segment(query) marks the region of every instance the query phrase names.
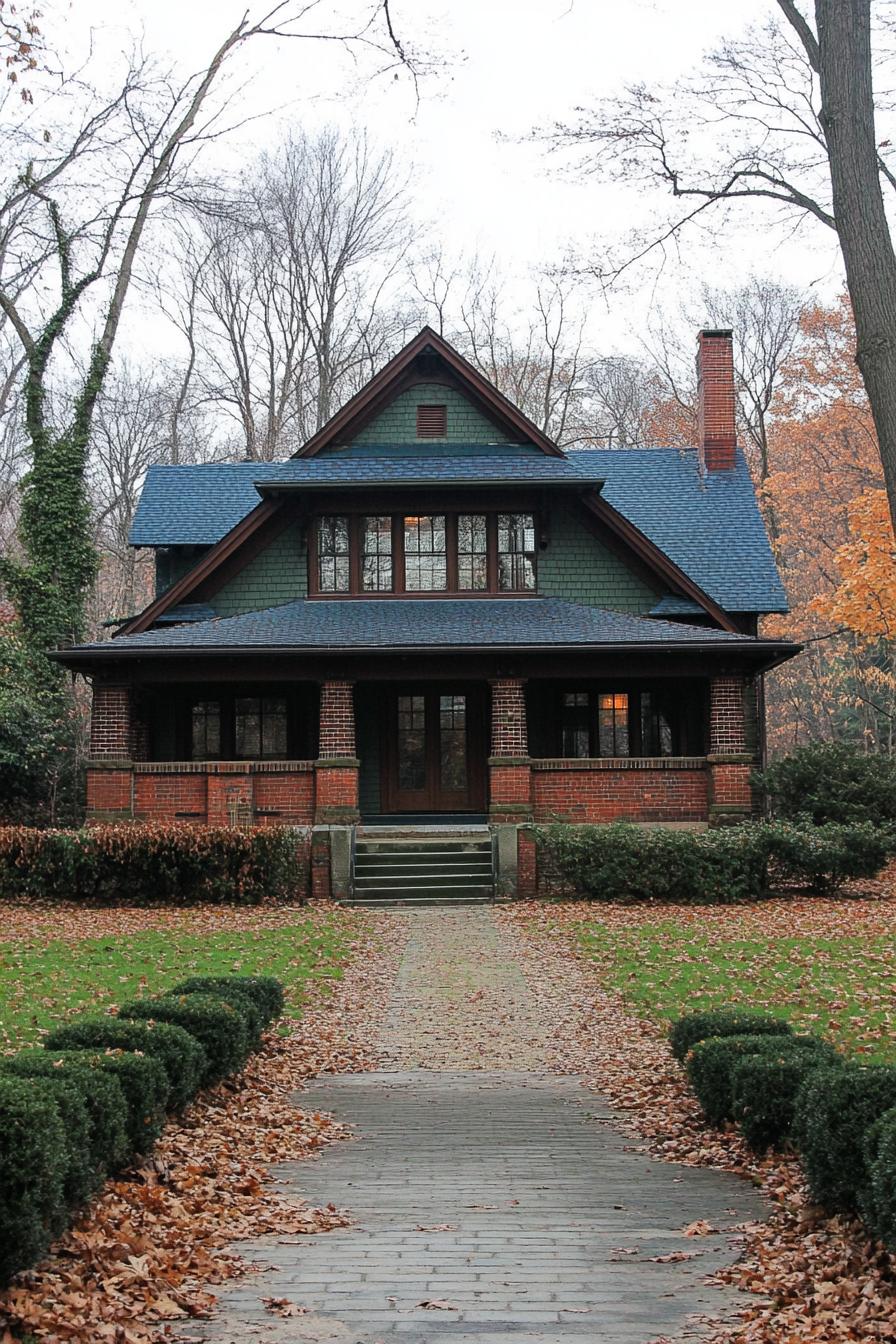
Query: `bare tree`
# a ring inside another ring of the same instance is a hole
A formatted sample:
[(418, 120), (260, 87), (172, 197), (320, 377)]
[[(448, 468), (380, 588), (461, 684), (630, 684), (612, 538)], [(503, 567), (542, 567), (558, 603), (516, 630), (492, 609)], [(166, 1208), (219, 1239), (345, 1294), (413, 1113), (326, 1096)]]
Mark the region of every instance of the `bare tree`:
[[(97, 558), (89, 539), (89, 506), (85, 478), (88, 446), (95, 408), (108, 370), (125, 303), (153, 206), (182, 192), (195, 152), (216, 132), (216, 111), (208, 101), (220, 74), (236, 50), (260, 34), (326, 40), (375, 48), (390, 63), (407, 63), (406, 54), (393, 30), (387, 0), (368, 5), (355, 31), (304, 32), (300, 23), (317, 8), (316, 0), (296, 5), (283, 0), (256, 21), (247, 16), (225, 37), (203, 71), (184, 80), (156, 73), (147, 62), (132, 64), (113, 98), (88, 95), (86, 108), (72, 130), (63, 125), (46, 143), (25, 121), (5, 130), (4, 160), (9, 166), (0, 201), (0, 307), (16, 334), (26, 357), (25, 419), (32, 459), (23, 492), (19, 531), (25, 559), (4, 558), (1, 574), (14, 596), (28, 638), (37, 649), (78, 637), (82, 627), (85, 595), (96, 572)], [(67, 347), (90, 299), (94, 299), (90, 352), (68, 398), (49, 399), (54, 362)], [(23, 275), (36, 273), (39, 282), (22, 293)]]
[(668, 89), (630, 88), (623, 96), (583, 111), (576, 122), (554, 128), (553, 143), (583, 149), (588, 169), (663, 186), (682, 205), (681, 211), (633, 239), (622, 257), (598, 259), (591, 269), (603, 282), (612, 282), (637, 260), (664, 250), (708, 211), (728, 203), (772, 203), (796, 224), (809, 219), (837, 233), (856, 321), (856, 355), (874, 417), (892, 515), (896, 521), (896, 259), (883, 194), (896, 189), (891, 139), (875, 122), (891, 110), (885, 97), (875, 109), (873, 86), (874, 62), (888, 54), (892, 28), (882, 20), (873, 30), (871, 0), (816, 0), (811, 18), (795, 0), (778, 0), (779, 18), (714, 52), (691, 82)]
[(269, 459), (294, 449), (315, 432), (393, 350), (397, 317), (390, 286), (409, 243), (403, 183), (397, 176), (391, 154), (374, 152), (365, 138), (327, 129), (314, 136), (293, 134), (278, 152), (266, 155), (223, 195), (215, 212), (204, 211), (182, 250), (180, 325), (195, 349), (197, 373), (209, 401), (224, 409), (238, 424), (249, 458)]

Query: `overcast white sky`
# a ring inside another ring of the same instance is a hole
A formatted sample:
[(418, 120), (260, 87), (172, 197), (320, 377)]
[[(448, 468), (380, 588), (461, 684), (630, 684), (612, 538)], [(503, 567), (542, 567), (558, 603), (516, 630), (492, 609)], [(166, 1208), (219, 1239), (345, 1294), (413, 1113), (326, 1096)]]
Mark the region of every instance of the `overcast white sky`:
[[(291, 123), (312, 127), (331, 120), (365, 127), (374, 142), (391, 145), (412, 176), (420, 233), (451, 250), (496, 255), (524, 293), (521, 279), (530, 269), (557, 262), (570, 247), (583, 252), (592, 236), (620, 232), (650, 205), (632, 189), (565, 177), (541, 147), (524, 141), (527, 132), (631, 81), (673, 80), (694, 66), (702, 51), (770, 13), (773, 0), (746, 0), (722, 6), (715, 0), (405, 0), (392, 0), (394, 22), (404, 40), (443, 56), (445, 65), (421, 83), (419, 104), (406, 79), (369, 81), (370, 64), (322, 43), (262, 41), (242, 49), (234, 107), (243, 115), (270, 113), (229, 139), (230, 163), (277, 138), (279, 126)], [(587, 295), (591, 334), (600, 346), (631, 345), (656, 302), (668, 303), (703, 279), (725, 286), (749, 268), (815, 286), (826, 296), (840, 287), (839, 263), (833, 241), (822, 227), (805, 229), (795, 242), (767, 229), (759, 213), (731, 228), (711, 247), (694, 239), (679, 262), (668, 262), (658, 289), (648, 284), (609, 300)], [(146, 50), (168, 54), (182, 69), (199, 68), (246, 7), (240, 0), (48, 0), (44, 27), (57, 45), (83, 51), (90, 38), (109, 62), (141, 32)], [(364, 13), (366, 0), (321, 0), (322, 12)]]

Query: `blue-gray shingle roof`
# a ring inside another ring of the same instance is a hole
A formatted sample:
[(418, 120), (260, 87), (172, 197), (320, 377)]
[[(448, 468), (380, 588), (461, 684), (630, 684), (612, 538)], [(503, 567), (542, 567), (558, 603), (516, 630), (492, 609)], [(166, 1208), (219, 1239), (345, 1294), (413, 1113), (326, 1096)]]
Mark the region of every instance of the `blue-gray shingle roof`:
[(631, 645), (752, 647), (757, 643), (751, 637), (710, 628), (663, 621), (547, 598), (401, 600), (385, 599), (330, 600), (302, 599), (256, 612), (152, 630), (99, 644), (78, 646), (81, 654), (97, 651), (114, 657), (129, 652), (277, 649), (310, 650), (444, 648), (561, 647), (612, 645)]
[(588, 476), (587, 467), (582, 468), (566, 458), (548, 456), (542, 453), (493, 454), (483, 447), (478, 454), (456, 455), (450, 452), (429, 455), (392, 456), (384, 449), (378, 457), (347, 458), (332, 454), (274, 464), (255, 484), (262, 494), (285, 488), (367, 488), (380, 485), (406, 485), (449, 486), (461, 484), (542, 485), (565, 484), (581, 487), (599, 485), (599, 479)]
[[(770, 612), (786, 610), (786, 600), (744, 458), (739, 453), (734, 470), (700, 474), (695, 450), (662, 449), (572, 450), (566, 460), (542, 455), (498, 453), (492, 460), (548, 463), (547, 471), (574, 469), (586, 481), (603, 480), (603, 497), (665, 552), (695, 582), (724, 609), (734, 612)], [(338, 469), (343, 473), (376, 471), (382, 458), (348, 458), (335, 454), (285, 463), (239, 463), (150, 468), (129, 538), (137, 546), (210, 546), (219, 540), (260, 502), (256, 483), (276, 480), (286, 467), (297, 473)], [(475, 461), (484, 454), (460, 452), (453, 444), (440, 463)], [(401, 469), (430, 459), (401, 458)], [(531, 479), (521, 473), (531, 469), (523, 466), (513, 480)]]

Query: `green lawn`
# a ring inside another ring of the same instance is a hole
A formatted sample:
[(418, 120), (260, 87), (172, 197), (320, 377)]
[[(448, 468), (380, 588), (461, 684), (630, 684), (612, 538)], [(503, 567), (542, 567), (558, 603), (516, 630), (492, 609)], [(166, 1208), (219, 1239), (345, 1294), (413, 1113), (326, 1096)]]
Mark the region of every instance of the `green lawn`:
[(869, 1058), (896, 1063), (896, 940), (893, 935), (867, 932), (854, 936), (760, 936), (751, 928), (748, 936), (738, 936), (737, 913), (733, 912), (728, 936), (717, 920), (703, 930), (693, 916), (679, 923), (673, 919), (627, 927), (620, 921), (589, 920), (577, 932), (584, 950), (593, 958), (604, 983), (619, 991), (641, 1016), (670, 1020), (687, 1011), (735, 1005), (769, 1010)]
[(286, 985), (288, 1010), (297, 1011), (310, 980), (339, 978), (349, 943), (347, 932), (340, 924), (299, 920), (282, 928), (254, 928), (214, 930), (200, 932), (172, 927), (78, 939), (40, 941), (33, 939), (0, 942), (0, 1049), (25, 1045), (54, 1023), (88, 1009), (103, 1010), (128, 999), (165, 990), (187, 976), (197, 974), (256, 973), (274, 975)]

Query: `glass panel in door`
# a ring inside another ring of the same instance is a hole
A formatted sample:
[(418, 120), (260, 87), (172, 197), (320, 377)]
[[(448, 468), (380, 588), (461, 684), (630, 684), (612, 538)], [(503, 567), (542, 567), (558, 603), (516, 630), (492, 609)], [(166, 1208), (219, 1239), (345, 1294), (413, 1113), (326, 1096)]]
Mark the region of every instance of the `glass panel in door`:
[(439, 735), (440, 739), (439, 768), (440, 793), (445, 794), (467, 793), (467, 729), (466, 696), (461, 694), (449, 694), (439, 696)]
[(426, 697), (422, 695), (399, 695), (397, 706), (397, 761), (398, 787), (401, 792), (417, 792), (425, 789), (427, 781), (426, 721)]

